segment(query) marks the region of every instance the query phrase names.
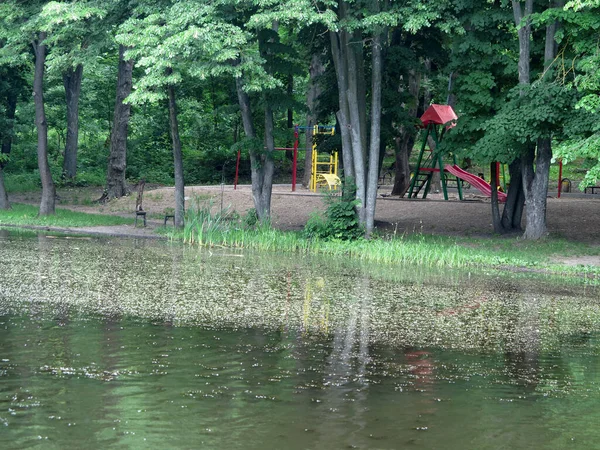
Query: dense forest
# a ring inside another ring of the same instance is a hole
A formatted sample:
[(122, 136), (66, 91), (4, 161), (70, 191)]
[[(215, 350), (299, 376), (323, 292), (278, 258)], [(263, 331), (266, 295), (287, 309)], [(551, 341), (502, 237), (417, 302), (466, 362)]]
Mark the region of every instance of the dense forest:
[[(317, 123), (336, 125), (336, 135), (318, 141), (320, 151), (340, 150), (346, 189), (356, 197), (356, 212), (368, 235), (373, 231), (378, 177), (384, 168), (384, 155), (394, 155), (395, 195), (405, 194), (410, 180), (409, 158), (419, 136), (417, 120), (430, 103), (451, 104), (460, 120), (442, 144), (442, 151), (457, 155), (463, 163), (491, 168), (493, 178), (497, 161), (508, 165), (511, 181), (506, 203), (502, 208), (494, 185), (491, 212), (495, 230), (500, 233), (519, 231), (525, 213), (525, 239), (539, 239), (545, 235), (549, 170), (552, 160), (574, 161), (584, 158), (591, 162), (582, 184), (596, 184), (600, 171), (600, 51), (600, 0), (489, 0), (383, 1), (233, 0), (73, 0), (69, 1), (3, 0), (0, 10), (0, 208), (10, 208), (7, 190), (29, 186), (42, 189), (41, 215), (55, 212), (55, 185), (105, 185), (103, 201), (129, 194), (130, 182), (140, 180), (176, 185), (175, 221), (180, 226), (184, 219), (184, 184), (232, 182), (237, 150), (243, 153), (242, 175), (250, 179), (258, 219), (269, 220), (272, 183), (292, 171), (289, 155), (274, 148), (292, 146), (294, 123), (309, 127)], [(310, 171), (310, 147), (314, 138), (309, 129), (301, 137), (306, 156), (304, 184)]]

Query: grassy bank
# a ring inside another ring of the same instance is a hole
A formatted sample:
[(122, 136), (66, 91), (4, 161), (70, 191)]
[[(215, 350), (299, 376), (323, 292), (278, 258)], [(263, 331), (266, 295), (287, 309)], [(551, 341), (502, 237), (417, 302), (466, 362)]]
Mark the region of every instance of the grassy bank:
[(83, 213), (57, 208), (55, 215), (38, 217), (39, 208), (36, 206), (14, 203), (11, 210), (0, 210), (0, 226), (5, 225), (49, 226), (62, 227), (66, 228), (73, 227), (110, 226), (116, 225), (133, 224), (133, 219), (115, 216)]
[[(302, 232), (282, 231), (268, 227), (262, 227), (246, 223), (243, 218), (210, 214), (209, 208), (199, 208), (192, 216), (188, 215), (186, 228), (180, 231), (170, 228), (163, 230), (173, 240), (196, 246), (223, 247), (274, 252), (296, 253), (302, 255), (314, 254), (388, 264), (411, 264), (426, 267), (466, 268), (471, 267), (510, 268), (545, 271), (555, 273), (578, 273), (600, 278), (600, 266), (582, 266), (571, 267), (555, 262), (559, 258), (568, 258), (600, 255), (600, 247), (553, 238), (537, 242), (526, 241), (515, 238), (461, 237), (439, 236), (420, 234), (376, 236), (373, 240), (330, 240), (306, 237)], [(13, 204), (13, 210), (0, 211), (0, 225), (62, 227), (106, 226), (132, 224), (133, 219), (107, 215), (88, 214), (58, 208), (55, 216), (37, 217), (38, 210), (36, 206)]]
[(554, 261), (558, 258), (588, 256), (596, 256), (600, 254), (600, 248), (578, 243), (574, 243), (561, 239), (552, 239), (536, 242), (526, 241), (514, 238), (485, 238), (436, 236), (419, 234), (379, 237), (367, 241), (362, 239), (350, 241), (306, 238), (301, 232), (281, 231), (267, 227), (247, 228), (237, 225), (229, 225), (225, 222), (216, 223), (207, 221), (186, 227), (184, 231), (169, 231), (171, 238), (191, 245), (247, 249), (305, 254), (316, 254), (389, 264), (411, 264), (429, 267), (465, 268), (470, 267), (511, 268), (537, 269), (557, 273), (584, 273), (595, 277), (600, 275), (600, 267), (590, 266), (568, 267)]

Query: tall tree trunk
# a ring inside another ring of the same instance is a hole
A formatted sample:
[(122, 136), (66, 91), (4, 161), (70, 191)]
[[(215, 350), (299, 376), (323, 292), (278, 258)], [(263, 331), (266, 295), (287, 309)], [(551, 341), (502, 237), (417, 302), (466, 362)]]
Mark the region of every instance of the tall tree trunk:
[(533, 169), (533, 152), (528, 152), (528, 156), (522, 159), (523, 175), (523, 185), (525, 196), (526, 210), (526, 229), (523, 237), (526, 239), (535, 240), (545, 237), (547, 233), (546, 223), (546, 212), (550, 162), (552, 158), (551, 138), (539, 138), (537, 144), (537, 152), (535, 164), (535, 172)]
[(379, 172), (379, 157), (381, 149), (380, 140), (381, 117), (382, 105), (381, 95), (382, 87), (382, 67), (383, 63), (382, 48), (382, 38), (381, 34), (375, 34), (372, 43), (372, 81), (371, 98), (372, 102), (371, 107), (371, 126), (368, 175), (367, 183), (366, 212), (366, 237), (369, 239), (374, 228), (378, 178)]
[(46, 47), (43, 42), (46, 37), (46, 32), (39, 32), (37, 39), (33, 44), (35, 56), (35, 61), (33, 91), (35, 107), (35, 117), (37, 132), (37, 151), (38, 165), (42, 186), (42, 193), (39, 214), (41, 216), (50, 215), (55, 213), (55, 187), (53, 182), (48, 160), (48, 138), (47, 140), (48, 128), (45, 113), (43, 91), (43, 81), (45, 70)]
[(110, 151), (107, 174), (107, 182), (105, 198), (109, 199), (122, 197), (129, 193), (125, 177), (126, 173), (126, 159), (128, 128), (128, 124), (130, 116), (130, 105), (123, 102), (131, 92), (132, 86), (132, 80), (133, 60), (124, 60), (124, 54), (126, 50), (126, 46), (120, 45), (119, 50), (119, 62), (113, 125), (111, 134)]
[(319, 77), (325, 72), (325, 67), (322, 61), (320, 53), (316, 52), (312, 56), (309, 71), (310, 78), (307, 96), (307, 108), (308, 110), (306, 122), (306, 148), (304, 169), (303, 186), (309, 187), (312, 169), (312, 156), (313, 134), (312, 127), (317, 124), (318, 99), (322, 91), (321, 83)]
[(521, 170), (521, 161), (520, 158), (514, 160), (509, 166), (509, 174), (511, 182), (507, 194), (507, 199), (503, 211), (501, 221), (503, 232), (522, 231), (521, 225), (524, 202), (524, 197)]
[[(514, 161), (511, 165), (511, 187), (508, 194), (507, 203), (504, 208), (502, 223), (506, 226), (510, 222), (512, 225), (512, 230), (518, 230), (520, 227), (520, 220), (522, 216), (523, 206), (526, 197), (524, 184), (525, 168), (527, 161), (533, 161), (533, 156), (536, 149), (532, 146), (526, 150), (526, 155)], [(520, 1), (513, 0), (512, 3), (515, 25), (519, 27), (518, 32), (519, 49), (518, 72), (519, 86), (528, 86), (530, 83), (530, 51), (531, 23), (529, 18), (533, 11), (533, 0), (526, 0), (524, 12), (522, 9)], [(520, 186), (512, 196), (510, 191), (519, 180), (513, 178), (513, 173), (521, 173), (521, 179)], [(519, 170), (513, 169), (513, 164), (521, 166)], [(527, 18), (521, 27), (522, 18)], [(514, 205), (510, 203), (513, 198), (516, 203)], [(513, 218), (509, 217), (512, 212)]]
[(270, 221), (270, 212), (272, 189), (274, 169), (274, 162), (273, 157), (275, 144), (274, 143), (274, 119), (270, 101), (267, 98), (265, 109), (265, 143), (266, 151), (261, 157), (261, 167), (263, 171), (263, 182), (260, 188), (260, 193), (256, 192), (259, 199), (257, 206), (257, 214), (260, 221), (265, 222)]
[(63, 176), (68, 179), (72, 179), (76, 178), (77, 168), (78, 136), (79, 102), (83, 70), (82, 64), (78, 64), (74, 70), (71, 66), (63, 75), (63, 82), (65, 90), (67, 123), (67, 132), (65, 146), (63, 168)]
[(497, 164), (494, 162), (490, 163), (491, 183), (491, 193), (492, 215), (493, 227), (495, 232), (501, 234), (504, 232), (499, 212), (498, 203), (498, 187), (495, 181), (498, 175)]
[(5, 186), (4, 181), (3, 169), (2, 168), (0, 164), (0, 210), (7, 210), (11, 209), (11, 207), (8, 196)]
[[(406, 193), (410, 186), (410, 171), (409, 160), (415, 140), (415, 132), (414, 127), (402, 125), (400, 128), (400, 134), (395, 140), (395, 180), (391, 195), (397, 195), (402, 196)], [(411, 99), (411, 104), (407, 110), (409, 117), (417, 117), (420, 83), (419, 76), (415, 69), (410, 69), (408, 76), (408, 87)]]
[(528, 85), (530, 82), (530, 48), (531, 26), (530, 17), (533, 10), (533, 0), (525, 0), (525, 11), (522, 10), (520, 1), (512, 0), (513, 13), (516, 27), (520, 27), (523, 18), (527, 18), (525, 23), (518, 29), (519, 52), (518, 69), (519, 85)]
[[(365, 72), (364, 43), (361, 32), (355, 31), (352, 35), (351, 42), (349, 42), (349, 48), (352, 52), (356, 63), (357, 85), (356, 92), (359, 100), (358, 107), (361, 135), (361, 147), (363, 151), (363, 161), (368, 162), (368, 135), (369, 129), (367, 123), (367, 82)], [(378, 2), (372, 2), (372, 6), (378, 8)], [(365, 180), (366, 182), (366, 173)]]
[(14, 124), (17, 102), (18, 101), (16, 90), (9, 89), (6, 99), (6, 108), (7, 128), (0, 133), (2, 137), (0, 152), (0, 210), (6, 210), (11, 209), (11, 207), (5, 186), (4, 179), (3, 170), (6, 164), (2, 157), (8, 157), (10, 154), (12, 146)]
[[(365, 152), (363, 145), (365, 130), (361, 128), (361, 109), (363, 108), (360, 103), (366, 101), (366, 98), (359, 98), (359, 66), (357, 63), (356, 53), (351, 49), (346, 48), (347, 66), (347, 74), (348, 88), (346, 92), (350, 116), (350, 133), (352, 144), (352, 148), (356, 189), (356, 199), (358, 200), (357, 211), (360, 223), (364, 225), (366, 221), (366, 215), (365, 211), (366, 203), (366, 189)], [(344, 95), (341, 91), (339, 95)]]
[[(342, 156), (344, 171), (343, 175), (345, 179), (350, 179), (354, 183), (355, 174), (354, 169), (354, 161), (351, 134), (350, 133), (350, 117), (348, 99), (346, 95), (348, 83), (347, 72), (348, 74), (346, 53), (347, 49), (347, 33), (344, 31), (337, 32), (330, 31), (330, 37), (332, 53), (332, 57), (336, 73), (338, 89), (339, 109), (336, 115), (339, 124), (342, 143)], [(339, 7), (343, 12), (343, 4)]]
[[(273, 114), (266, 101), (267, 106), (265, 109), (265, 142), (267, 149), (266, 153), (256, 148), (256, 142), (252, 142), (250, 150), (252, 189), (252, 194), (257, 216), (261, 222), (267, 222), (270, 218), (270, 207), (273, 177), (274, 168), (273, 159), (274, 144), (273, 135)], [(256, 136), (255, 129), (253, 123), (249, 95), (243, 90), (243, 82), (240, 76), (236, 80), (236, 88), (242, 119), (245, 134), (247, 138), (256, 141)]]
[[(549, 173), (552, 156), (551, 135), (537, 139), (537, 155), (533, 146), (522, 160), (522, 172), (523, 188), (527, 207), (525, 211), (526, 215), (526, 228), (523, 238), (531, 240), (541, 239), (547, 235), (547, 218), (546, 220), (548, 186), (549, 182)], [(557, 24), (553, 23), (547, 26), (544, 59), (544, 79), (555, 56), (556, 45), (555, 36)], [(554, 2), (554, 7), (561, 7), (565, 3), (561, 0)], [(533, 0), (527, 0), (526, 11), (532, 12), (530, 3)]]
[(178, 127), (178, 115), (176, 101), (176, 96), (174, 86), (168, 85), (168, 104), (170, 123), (170, 132), (172, 140), (172, 144), (174, 165), (175, 191), (175, 214), (174, 220), (176, 228), (182, 228), (184, 225), (185, 203), (183, 166), (182, 149)]

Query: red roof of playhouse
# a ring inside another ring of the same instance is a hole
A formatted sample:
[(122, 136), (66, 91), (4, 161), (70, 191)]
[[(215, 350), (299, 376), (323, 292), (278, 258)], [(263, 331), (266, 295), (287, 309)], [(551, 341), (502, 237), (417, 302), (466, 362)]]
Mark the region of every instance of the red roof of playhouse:
[(438, 125), (442, 125), (447, 123), (459, 119), (456, 115), (451, 106), (447, 105), (432, 104), (425, 112), (420, 119), (424, 126), (428, 125), (432, 123)]

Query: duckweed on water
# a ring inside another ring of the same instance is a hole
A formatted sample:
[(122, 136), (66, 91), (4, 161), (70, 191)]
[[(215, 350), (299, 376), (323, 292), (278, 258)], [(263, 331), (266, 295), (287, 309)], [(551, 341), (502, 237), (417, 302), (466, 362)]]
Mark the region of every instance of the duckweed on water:
[(3, 276), (0, 292), (0, 314), (23, 310), (79, 311), (111, 317), (125, 315), (186, 325), (200, 325), (208, 327), (254, 327), (270, 329), (297, 329), (307, 333), (326, 334), (354, 323), (370, 336), (370, 341), (396, 345), (443, 346), (454, 348), (521, 348), (528, 345), (552, 347), (562, 335), (574, 332), (600, 331), (600, 310), (597, 288), (577, 284), (565, 291), (544, 280), (470, 276), (463, 272), (433, 276), (425, 283), (413, 265), (395, 265), (396, 278), (384, 277), (358, 263), (332, 263), (325, 258), (277, 255), (240, 254), (229, 251), (188, 249), (175, 246), (125, 241), (116, 246), (95, 240), (77, 242), (40, 236), (36, 239), (7, 239), (0, 248), (0, 272)]
[(79, 239), (16, 236), (0, 231), (0, 400), (5, 407), (0, 417), (0, 447), (20, 449), (43, 443), (56, 448), (204, 448), (259, 449), (282, 446), (290, 449), (323, 448), (444, 448), (450, 450), (469, 448), (569, 448), (587, 450), (598, 443), (598, 353), (600, 349), (600, 305), (598, 288), (574, 279), (515, 273), (489, 275), (412, 265), (368, 264), (356, 260), (295, 253), (260, 253), (129, 240)]

